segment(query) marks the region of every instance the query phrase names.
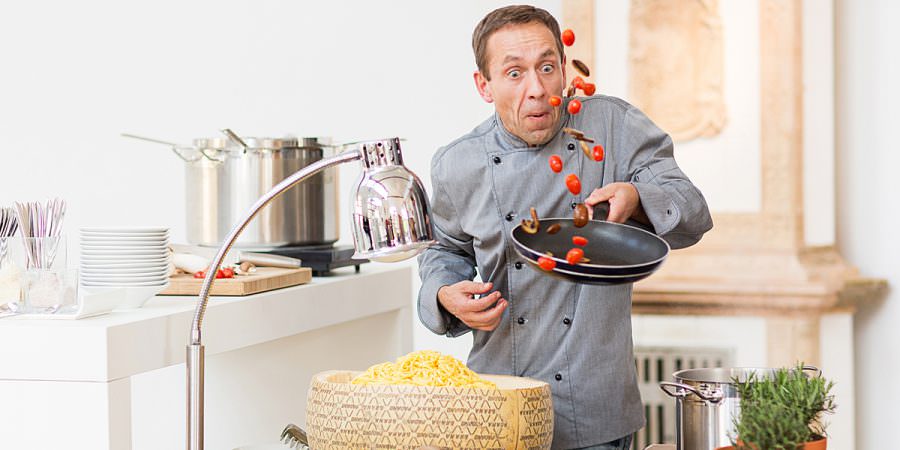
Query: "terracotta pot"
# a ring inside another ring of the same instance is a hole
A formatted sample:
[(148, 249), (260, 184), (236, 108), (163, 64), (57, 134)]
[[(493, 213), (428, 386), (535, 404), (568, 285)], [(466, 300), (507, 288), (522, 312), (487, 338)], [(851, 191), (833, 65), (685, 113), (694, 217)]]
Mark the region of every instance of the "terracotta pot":
[[(814, 441), (807, 442), (800, 447), (798, 447), (798, 450), (826, 450), (827, 442), (827, 438), (822, 438), (822, 439)], [(717, 447), (716, 450), (735, 450), (734, 446)]]

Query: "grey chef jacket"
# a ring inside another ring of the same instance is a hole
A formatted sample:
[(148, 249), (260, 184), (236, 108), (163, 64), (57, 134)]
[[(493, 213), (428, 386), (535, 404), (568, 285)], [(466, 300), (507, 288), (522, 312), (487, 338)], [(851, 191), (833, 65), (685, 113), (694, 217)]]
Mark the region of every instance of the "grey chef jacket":
[[(564, 109), (554, 137), (545, 145), (531, 147), (505, 129), (496, 114), (464, 136), (435, 153), (431, 164), (433, 226), (438, 243), (419, 256), (422, 285), (418, 299), (418, 313), (425, 326), (435, 333), (456, 336), (473, 331), (473, 344), (467, 364), (477, 372), (531, 377), (550, 383), (555, 411), (553, 449), (569, 449), (601, 444), (630, 434), (644, 426), (644, 416), (636, 378), (630, 317), (632, 285), (603, 286), (578, 284), (549, 277), (532, 268), (515, 252), (509, 233), (534, 206), (541, 217), (572, 217), (573, 202), (581, 202), (596, 188), (614, 182), (632, 182), (655, 231), (675, 249), (695, 244), (713, 225), (704, 198), (675, 163), (671, 138), (637, 109), (620, 99), (604, 96), (585, 97), (580, 114), (568, 115)], [(477, 267), (483, 281), (490, 281), (509, 303), (495, 331), (471, 330), (439, 305), (436, 294), (441, 287), (474, 278)], [(561, 131), (562, 127), (576, 128), (603, 145), (607, 153), (602, 163), (585, 157), (578, 142)], [(570, 194), (563, 180), (568, 173), (576, 173), (582, 181), (582, 192), (577, 196)], [(561, 156), (564, 166), (562, 173), (552, 173), (547, 160), (553, 154)]]

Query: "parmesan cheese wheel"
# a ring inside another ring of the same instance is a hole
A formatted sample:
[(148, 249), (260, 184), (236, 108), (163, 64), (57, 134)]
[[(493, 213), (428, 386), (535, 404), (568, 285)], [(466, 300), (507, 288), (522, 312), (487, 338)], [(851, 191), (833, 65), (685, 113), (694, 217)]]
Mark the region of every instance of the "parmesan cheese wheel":
[(353, 385), (350, 381), (362, 372), (340, 371), (327, 371), (313, 377), (308, 397), (307, 412), (307, 428), (311, 449), (416, 449), (425, 445), (456, 450), (479, 449), (512, 450), (549, 449), (553, 434), (553, 411), (550, 388), (547, 383), (532, 379), (512, 376), (482, 375), (486, 380), (497, 383), (498, 389), (399, 385)]

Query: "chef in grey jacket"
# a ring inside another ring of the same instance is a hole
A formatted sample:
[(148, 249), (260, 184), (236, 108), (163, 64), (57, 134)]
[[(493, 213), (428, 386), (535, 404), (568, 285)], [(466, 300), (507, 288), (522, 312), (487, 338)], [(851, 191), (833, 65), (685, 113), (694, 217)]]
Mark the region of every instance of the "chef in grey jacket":
[[(467, 364), (477, 372), (531, 377), (550, 383), (555, 411), (553, 449), (612, 449), (629, 447), (632, 434), (645, 424), (636, 378), (631, 329), (631, 284), (608, 286), (586, 285), (557, 280), (529, 267), (513, 248), (509, 234), (533, 206), (542, 217), (569, 217), (576, 202), (592, 206), (607, 200), (610, 205), (609, 221), (623, 222), (628, 218), (646, 222), (675, 249), (694, 244), (713, 226), (704, 197), (674, 162), (672, 139), (638, 110), (621, 99), (599, 95), (579, 98), (583, 105), (578, 114), (567, 113), (568, 98), (558, 108), (550, 105), (549, 96), (561, 96), (566, 85), (564, 56), (558, 23), (548, 12), (529, 6), (510, 6), (493, 11), (478, 24), (472, 37), (478, 70), (473, 76), (482, 99), (495, 105), (495, 114), (464, 136), (440, 149), (433, 157), (431, 169), (433, 224), (438, 243), (419, 257), (422, 285), (418, 299), (419, 318), (431, 331), (454, 337), (473, 331), (473, 344)], [(578, 142), (561, 131), (564, 126), (580, 130), (606, 148), (605, 160), (597, 162), (585, 157)], [(567, 173), (576, 173), (584, 185), (581, 195), (571, 195), (563, 181)], [(552, 154), (563, 158), (563, 172), (552, 173), (547, 160)], [(477, 272), (485, 283), (472, 282)]]

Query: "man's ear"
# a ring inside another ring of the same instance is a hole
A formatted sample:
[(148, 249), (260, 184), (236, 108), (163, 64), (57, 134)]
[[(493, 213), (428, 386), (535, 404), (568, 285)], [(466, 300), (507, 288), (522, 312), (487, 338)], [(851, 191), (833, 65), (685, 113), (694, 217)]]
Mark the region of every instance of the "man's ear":
[(562, 88), (560, 92), (560, 95), (565, 95), (562, 93), (564, 93), (568, 84), (566, 74), (566, 65), (567, 60), (565, 54), (562, 57), (562, 66), (561, 66), (563, 78), (563, 83)]
[(475, 71), (473, 76), (478, 92), (483, 99), (488, 103), (493, 103), (493, 97), (487, 79), (482, 75), (480, 71)]

